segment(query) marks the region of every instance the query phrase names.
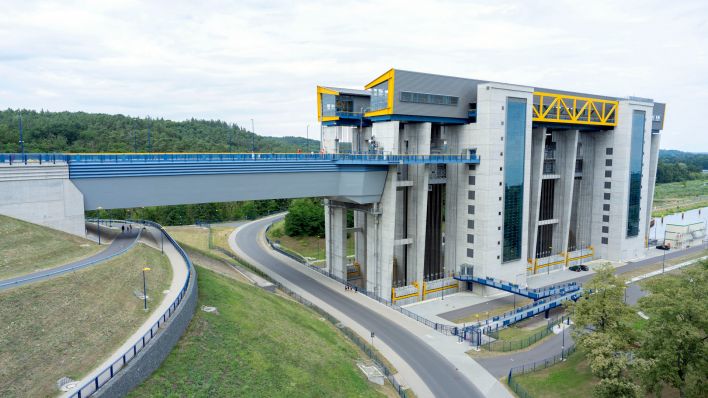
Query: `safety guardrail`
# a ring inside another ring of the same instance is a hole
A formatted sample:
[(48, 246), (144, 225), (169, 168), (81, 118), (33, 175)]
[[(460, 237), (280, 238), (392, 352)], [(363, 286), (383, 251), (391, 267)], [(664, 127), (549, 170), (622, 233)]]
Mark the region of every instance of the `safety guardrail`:
[(329, 161), (344, 164), (396, 164), (419, 163), (479, 163), (479, 156), (472, 154), (426, 154), (394, 155), (387, 153), (377, 152), (373, 153), (339, 153), (335, 154), (321, 153), (114, 153), (78, 154), (44, 153), (0, 153), (0, 163), (40, 163), (44, 162), (85, 163), (153, 163), (203, 162), (268, 161)]
[(312, 265), (305, 260), (291, 254), (281, 248), (273, 242), (267, 235), (268, 231), (272, 225), (271, 223), (266, 229), (266, 240), (270, 247), (274, 250), (282, 254), (291, 258), (296, 261), (321, 274), (337, 281), (351, 288), (355, 291), (363, 294), (413, 319), (445, 335), (459, 336), (462, 330), (456, 326), (448, 325), (432, 321), (397, 305), (388, 300), (379, 296), (373, 292), (368, 291), (366, 288), (361, 288), (338, 276), (326, 270)]
[(539, 288), (534, 288), (522, 287), (517, 284), (491, 277), (477, 277), (473, 275), (457, 274), (453, 277), (458, 281), (472, 282), (491, 287), (526, 297), (536, 300), (556, 295), (569, 293), (580, 289), (580, 285), (576, 282), (572, 282)]
[(85, 398), (92, 395), (113, 378), (133, 359), (134, 359), (157, 334), (162, 326), (169, 321), (179, 306), (187, 292), (192, 275), (192, 264), (190, 259), (186, 253), (178, 244), (164, 229), (161, 225), (151, 221), (145, 220), (136, 221), (130, 220), (119, 220), (119, 221), (153, 227), (159, 230), (161, 234), (174, 246), (187, 264), (187, 278), (177, 297), (157, 321), (151, 326), (150, 330), (139, 339), (116, 361), (112, 363), (91, 380), (80, 387), (68, 396), (72, 398)]

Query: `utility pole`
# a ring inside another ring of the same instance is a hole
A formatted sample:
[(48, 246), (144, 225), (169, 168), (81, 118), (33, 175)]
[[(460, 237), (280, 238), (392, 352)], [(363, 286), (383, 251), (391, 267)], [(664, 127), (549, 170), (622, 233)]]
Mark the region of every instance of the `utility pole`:
[(150, 270), (152, 269), (148, 267), (144, 267), (142, 271), (143, 280), (144, 294), (144, 311), (147, 311), (148, 307), (147, 306), (147, 301), (146, 282), (146, 277), (145, 272)]
[(23, 130), (22, 117), (20, 112), (19, 119), (19, 139), (20, 151), (23, 156), (24, 154), (24, 149)]
[(148, 135), (148, 151), (150, 154), (151, 150), (151, 128), (150, 130), (151, 125), (151, 121), (149, 115), (148, 117), (148, 131), (147, 129)]
[(134, 153), (137, 153), (137, 133), (135, 129), (133, 129), (133, 145)]
[(309, 153), (309, 124), (307, 124), (306, 131), (306, 153)]
[(255, 153), (255, 135), (254, 120), (255, 119), (251, 118), (252, 130), (252, 152)]

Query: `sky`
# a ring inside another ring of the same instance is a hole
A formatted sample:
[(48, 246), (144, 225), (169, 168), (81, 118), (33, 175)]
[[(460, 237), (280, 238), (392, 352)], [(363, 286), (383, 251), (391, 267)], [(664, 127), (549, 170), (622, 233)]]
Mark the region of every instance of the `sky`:
[(318, 137), (315, 87), (319, 85), (360, 88), (389, 68), (393, 68), (623, 97), (638, 96), (668, 103), (661, 148), (708, 152), (708, 130), (703, 126), (708, 108), (708, 1), (462, 1), (267, 1), (122, 1), (53, 2), (22, 0), (4, 0), (0, 20), (0, 108), (96, 112), (171, 119), (220, 119), (249, 128), (253, 118), (256, 133), (273, 136), (296, 135)]

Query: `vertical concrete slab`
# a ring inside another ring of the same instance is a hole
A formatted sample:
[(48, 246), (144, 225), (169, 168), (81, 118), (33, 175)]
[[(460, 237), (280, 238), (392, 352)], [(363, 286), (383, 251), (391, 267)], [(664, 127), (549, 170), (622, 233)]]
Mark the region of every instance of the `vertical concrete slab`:
[(538, 231), (539, 210), (542, 181), (546, 127), (532, 129), (531, 167), (530, 194), (529, 223), (529, 244), (529, 259), (534, 260), (536, 256), (536, 246)]
[(331, 239), (331, 246), (332, 250), (331, 259), (332, 260), (331, 271), (336, 276), (346, 280), (347, 276), (346, 230), (346, 209), (342, 207), (329, 206), (330, 210)]
[(557, 152), (562, 152), (561, 158), (557, 160), (560, 167), (559, 173), (561, 176), (559, 180), (561, 191), (559, 219), (560, 243), (560, 252), (567, 253), (572, 205), (573, 201), (573, 190), (575, 175), (575, 165), (577, 152), (578, 134), (578, 130), (570, 130), (561, 133), (558, 138), (558, 144)]

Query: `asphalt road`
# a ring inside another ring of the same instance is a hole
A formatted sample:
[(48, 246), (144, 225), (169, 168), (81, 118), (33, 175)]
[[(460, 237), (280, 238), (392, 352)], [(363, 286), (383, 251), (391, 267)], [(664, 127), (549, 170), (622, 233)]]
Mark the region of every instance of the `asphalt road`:
[(57, 267), (44, 270), (0, 281), (0, 291), (28, 284), (46, 280), (63, 274), (87, 267), (94, 264), (101, 262), (124, 252), (130, 248), (138, 238), (139, 232), (139, 228), (135, 228), (135, 230), (130, 232), (123, 232), (117, 236), (111, 244), (104, 250), (90, 257), (74, 262)]
[(393, 349), (402, 359), (406, 361), (433, 393), (437, 397), (483, 397), (482, 393), (471, 383), (446, 359), (422, 340), (395, 322), (323, 285), (316, 280), (282, 262), (260, 246), (257, 241), (257, 235), (271, 220), (261, 220), (245, 225), (235, 236), (237, 246), (251, 258), (284, 278), (306, 290), (347, 314), (350, 318), (369, 330), (375, 331), (376, 337)]

